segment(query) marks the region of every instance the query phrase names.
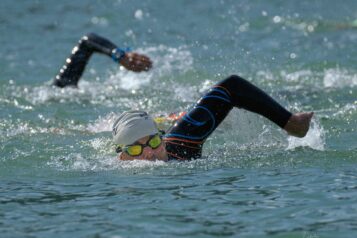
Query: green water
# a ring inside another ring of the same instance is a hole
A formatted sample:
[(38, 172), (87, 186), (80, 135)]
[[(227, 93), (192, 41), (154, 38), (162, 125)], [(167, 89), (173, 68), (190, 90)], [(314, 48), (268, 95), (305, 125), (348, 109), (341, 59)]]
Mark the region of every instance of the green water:
[[(329, 0), (307, 1), (156, 1), (152, 0), (132, 1), (127, 0), (109, 1), (15, 1), (5, 0), (0, 2), (0, 177), (0, 237), (257, 237), (297, 237), (301, 238), (334, 237), (357, 237), (357, 73), (356, 66), (357, 46), (357, 1), (349, 0), (341, 2)], [(116, 160), (111, 141), (110, 129), (115, 116), (128, 109), (142, 109), (156, 115), (185, 110), (191, 106), (209, 86), (231, 74), (238, 74), (263, 88), (291, 111), (316, 111), (308, 136), (302, 139), (291, 138), (267, 120), (256, 115), (236, 109), (205, 143), (203, 159), (187, 162), (123, 162)], [(78, 40), (88, 32), (94, 32), (109, 38), (119, 46), (132, 48), (150, 56), (154, 62), (154, 69), (147, 73), (137, 74), (121, 70), (107, 57), (94, 55), (77, 89), (55, 89), (50, 86), (51, 81)]]

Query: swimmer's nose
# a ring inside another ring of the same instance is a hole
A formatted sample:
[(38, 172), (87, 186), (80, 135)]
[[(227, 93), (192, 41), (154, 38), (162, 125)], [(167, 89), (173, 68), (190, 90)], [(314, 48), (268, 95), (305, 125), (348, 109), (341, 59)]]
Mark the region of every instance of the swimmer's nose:
[(146, 148), (145, 146), (143, 153), (145, 161), (146, 160), (153, 160), (153, 159), (155, 155), (154, 150), (148, 146)]

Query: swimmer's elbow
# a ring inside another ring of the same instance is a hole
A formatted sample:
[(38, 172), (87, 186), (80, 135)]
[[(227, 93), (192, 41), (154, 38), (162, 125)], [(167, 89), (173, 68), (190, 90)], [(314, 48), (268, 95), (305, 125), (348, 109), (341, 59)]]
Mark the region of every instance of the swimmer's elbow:
[(83, 41), (87, 41), (94, 38), (96, 38), (99, 36), (96, 34), (91, 32), (89, 33), (88, 33), (83, 36), (82, 36), (81, 40)]

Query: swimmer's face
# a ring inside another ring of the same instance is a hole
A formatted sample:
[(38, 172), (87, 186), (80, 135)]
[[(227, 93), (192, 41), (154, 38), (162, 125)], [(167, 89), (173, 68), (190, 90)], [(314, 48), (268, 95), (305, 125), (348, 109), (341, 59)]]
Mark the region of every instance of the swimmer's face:
[[(145, 146), (143, 149), (142, 154), (138, 156), (131, 156), (127, 153), (126, 152), (122, 152), (120, 153), (118, 158), (121, 160), (148, 160), (152, 161), (157, 160), (167, 161), (168, 159), (167, 153), (165, 148), (165, 144), (163, 140), (160, 145), (160, 146), (155, 149), (153, 149), (149, 146)], [(150, 136), (146, 136), (136, 141), (134, 144), (140, 144), (144, 145), (147, 144), (147, 143), (150, 138)]]

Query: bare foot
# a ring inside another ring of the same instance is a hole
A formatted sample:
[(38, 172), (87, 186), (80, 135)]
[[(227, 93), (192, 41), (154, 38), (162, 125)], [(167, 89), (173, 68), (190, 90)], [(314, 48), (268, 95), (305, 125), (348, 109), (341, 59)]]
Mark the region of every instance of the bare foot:
[(303, 137), (307, 134), (310, 125), (311, 119), (314, 113), (312, 112), (308, 112), (310, 113), (303, 112), (305, 113), (297, 113), (292, 115), (289, 119), (287, 123), (284, 128), (287, 132), (288, 134), (293, 136), (302, 138)]

